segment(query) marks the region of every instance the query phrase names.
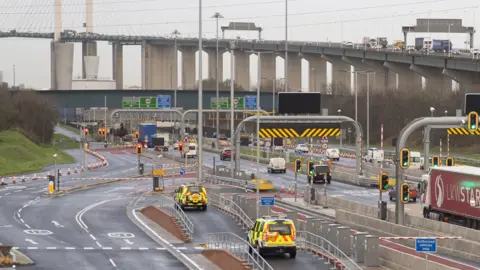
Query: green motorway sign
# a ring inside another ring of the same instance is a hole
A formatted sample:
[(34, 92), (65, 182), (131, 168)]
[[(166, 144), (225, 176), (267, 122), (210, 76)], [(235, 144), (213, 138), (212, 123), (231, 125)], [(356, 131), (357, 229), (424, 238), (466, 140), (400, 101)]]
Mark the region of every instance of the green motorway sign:
[(122, 108), (125, 109), (136, 109), (140, 108), (140, 98), (138, 97), (123, 97), (122, 102)]
[(140, 104), (139, 104), (141, 109), (157, 109), (157, 98), (155, 97), (140, 97)]
[[(227, 109), (231, 108), (231, 99), (226, 97), (222, 97), (218, 99), (218, 102), (216, 98), (211, 98), (211, 107), (212, 109), (216, 109), (218, 105), (219, 110), (220, 109)], [(245, 108), (244, 103), (245, 102), (244, 97), (235, 97), (234, 100), (234, 109), (243, 109)]]

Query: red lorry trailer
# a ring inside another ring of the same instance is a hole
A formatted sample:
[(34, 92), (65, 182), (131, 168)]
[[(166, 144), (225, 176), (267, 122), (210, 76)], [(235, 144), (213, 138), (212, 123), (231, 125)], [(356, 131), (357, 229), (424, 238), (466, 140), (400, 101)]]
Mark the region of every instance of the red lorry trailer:
[(433, 167), (428, 174), (422, 176), (422, 182), (419, 189), (425, 191), (422, 196), (423, 216), (426, 218), (462, 225), (470, 228), (480, 230), (480, 168), (468, 166), (460, 166), (456, 167)]

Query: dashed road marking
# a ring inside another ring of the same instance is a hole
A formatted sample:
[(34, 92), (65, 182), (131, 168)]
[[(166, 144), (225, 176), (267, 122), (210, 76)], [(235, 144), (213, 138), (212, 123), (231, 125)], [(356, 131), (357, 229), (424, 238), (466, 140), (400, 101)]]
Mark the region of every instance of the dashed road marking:
[[(20, 250), (63, 250), (67, 251), (78, 250), (92, 250), (96, 251), (100, 250), (121, 251), (149, 251), (151, 250), (164, 251), (168, 250), (164, 247), (139, 247), (135, 248), (129, 247), (119, 247), (115, 248), (111, 247), (100, 247), (102, 248), (88, 247), (59, 247), (53, 246), (43, 247), (30, 246), (26, 247), (14, 247), (11, 249)], [(204, 247), (196, 246), (185, 246), (181, 247), (172, 247), (176, 250), (204, 250)]]

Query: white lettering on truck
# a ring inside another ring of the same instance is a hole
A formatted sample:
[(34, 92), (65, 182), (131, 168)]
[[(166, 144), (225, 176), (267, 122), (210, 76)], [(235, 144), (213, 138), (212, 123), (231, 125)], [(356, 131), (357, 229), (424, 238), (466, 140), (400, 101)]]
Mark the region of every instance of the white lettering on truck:
[(441, 175), (436, 176), (435, 194), (437, 207), (441, 207), (443, 205), (444, 199), (448, 201), (453, 201), (470, 204), (470, 201), (475, 201), (477, 205), (480, 205), (480, 188), (474, 188), (462, 186), (454, 184), (448, 184), (444, 185), (443, 180)]

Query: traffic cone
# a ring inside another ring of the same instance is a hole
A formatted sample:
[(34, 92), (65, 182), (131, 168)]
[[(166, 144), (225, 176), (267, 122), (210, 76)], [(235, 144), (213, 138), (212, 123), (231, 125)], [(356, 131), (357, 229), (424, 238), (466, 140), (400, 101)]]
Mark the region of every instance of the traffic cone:
[(38, 179), (36, 174), (36, 172), (33, 176), (32, 180), (37, 180)]
[(77, 168), (74, 169), (74, 174), (77, 174), (78, 172)]
[(4, 177), (3, 178), (2, 176), (0, 185), (6, 185)]
[(67, 175), (70, 175), (71, 173), (70, 167), (69, 169), (68, 167)]
[(12, 184), (16, 184), (16, 179), (17, 178), (13, 177)]
[(81, 172), (84, 172), (84, 167), (82, 165), (81, 170)]

